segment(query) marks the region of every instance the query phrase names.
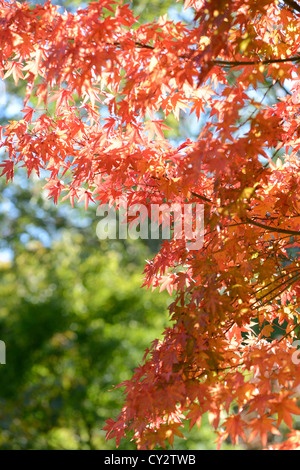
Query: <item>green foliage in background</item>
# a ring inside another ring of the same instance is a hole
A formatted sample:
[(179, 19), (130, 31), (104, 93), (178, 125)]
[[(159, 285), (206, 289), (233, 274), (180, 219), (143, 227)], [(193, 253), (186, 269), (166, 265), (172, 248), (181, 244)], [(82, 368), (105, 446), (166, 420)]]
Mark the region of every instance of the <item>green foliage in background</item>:
[[(141, 362), (145, 350), (155, 338), (161, 335), (168, 321), (167, 306), (171, 300), (167, 293), (151, 292), (141, 288), (143, 267), (146, 259), (155, 255), (142, 241), (98, 241), (96, 234), (96, 210), (87, 211), (63, 205), (56, 207), (44, 198), (39, 183), (31, 184), (20, 174), (13, 185), (4, 186), (2, 181), (0, 203), (1, 239), (0, 248), (10, 250), (12, 260), (0, 262), (0, 337), (7, 345), (7, 363), (0, 366), (0, 449), (115, 449), (114, 441), (104, 441), (105, 434), (102, 430), (106, 419), (116, 416), (122, 407), (122, 390), (112, 388), (131, 376), (134, 368)], [(195, 430), (186, 442), (180, 443), (181, 449), (214, 448), (214, 436), (205, 424), (200, 431)], [(135, 449), (130, 442), (122, 441), (119, 449)]]

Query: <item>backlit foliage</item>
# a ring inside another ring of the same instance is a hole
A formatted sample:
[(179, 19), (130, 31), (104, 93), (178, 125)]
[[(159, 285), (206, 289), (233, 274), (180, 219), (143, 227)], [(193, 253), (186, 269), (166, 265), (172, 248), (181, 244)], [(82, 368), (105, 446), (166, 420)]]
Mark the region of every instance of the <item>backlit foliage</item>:
[[(299, 48), (300, 44), (300, 4), (292, 0), (186, 0), (184, 7), (194, 9), (194, 20), (189, 24), (170, 20), (167, 15), (145, 25), (134, 17), (130, 5), (110, 0), (95, 1), (75, 13), (62, 12), (49, 2), (42, 6), (0, 0), (0, 72), (2, 79), (12, 76), (16, 86), (21, 79), (27, 83), (22, 119), (2, 127), (2, 144), (6, 152), (1, 165), (3, 178), (12, 179), (17, 166), (25, 166), (29, 173), (47, 170), (46, 189), (55, 202), (69, 198), (72, 204), (77, 201), (105, 203), (126, 194), (129, 203), (203, 203), (205, 207), (205, 239), (201, 250), (189, 250), (184, 240), (167, 240), (155, 258), (146, 264), (144, 286), (169, 290), (174, 297), (170, 310), (170, 326), (165, 330), (163, 339), (152, 344), (131, 379), (125, 382), (125, 401), (119, 416), (107, 418), (107, 437), (119, 440), (133, 431), (137, 447), (141, 449), (172, 444), (174, 436), (180, 436), (183, 421), (189, 420), (191, 429), (207, 412), (220, 446), (229, 437), (234, 444), (259, 439), (262, 447), (293, 449), (300, 447), (300, 433), (294, 425), (295, 416), (300, 414), (298, 405), (300, 377), (296, 345), (299, 316), (300, 275), (298, 259), (300, 224), (299, 178), (300, 114)], [(177, 144), (165, 138), (169, 114), (179, 119), (190, 112), (200, 124), (197, 139), (183, 139)]]

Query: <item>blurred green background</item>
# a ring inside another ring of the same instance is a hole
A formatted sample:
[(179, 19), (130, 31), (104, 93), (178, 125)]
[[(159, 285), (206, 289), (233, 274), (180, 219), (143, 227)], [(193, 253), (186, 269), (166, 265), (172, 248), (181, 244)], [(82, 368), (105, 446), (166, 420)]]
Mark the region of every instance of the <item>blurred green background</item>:
[[(146, 347), (162, 333), (168, 321), (167, 307), (170, 301), (169, 294), (141, 289), (143, 268), (146, 259), (154, 255), (150, 247), (139, 240), (131, 241), (98, 240), (96, 233), (97, 218), (92, 208), (85, 212), (82, 208), (71, 209), (68, 205), (55, 207), (44, 197), (40, 182), (28, 182), (19, 171), (13, 184), (5, 186), (1, 180), (0, 217), (2, 257), (0, 263), (0, 337), (6, 344), (6, 364), (0, 366), (0, 449), (115, 449), (115, 440), (105, 441), (105, 434), (102, 430), (106, 419), (116, 416), (121, 411), (123, 397), (122, 389), (112, 390), (114, 386), (131, 377), (134, 369), (141, 361)], [(206, 426), (190, 434), (188, 441), (177, 441), (175, 448), (214, 448), (214, 436)], [(135, 449), (134, 444), (123, 439), (119, 449)]]
[[(105, 441), (105, 434), (102, 430), (106, 419), (116, 416), (121, 410), (123, 399), (122, 389), (113, 390), (113, 386), (131, 377), (134, 369), (142, 360), (145, 350), (155, 338), (159, 337), (168, 323), (168, 305), (171, 299), (166, 292), (150, 291), (141, 288), (145, 260), (154, 256), (159, 246), (139, 240), (113, 241), (100, 241), (96, 235), (97, 218), (96, 207), (90, 207), (87, 212), (81, 206), (72, 209), (68, 202), (55, 206), (47, 198), (42, 189), (44, 182), (34, 177), (29, 179), (21, 169), (16, 172), (14, 182), (6, 185), (4, 179), (0, 180), (0, 337), (6, 344), (6, 365), (0, 365), (0, 449), (115, 449), (115, 440)], [(20, 81), (17, 88), (10, 79), (0, 84), (0, 124), (20, 117), (24, 84)], [(215, 449), (214, 436), (205, 419), (201, 428), (186, 433), (187, 440), (175, 440), (174, 449)], [(177, 15), (181, 5), (175, 2), (154, 0), (150, 3), (141, 0), (132, 2), (135, 13), (141, 15), (140, 21), (148, 21), (171, 10), (172, 16)], [(56, 1), (72, 11), (81, 3), (75, 1)], [(177, 123), (172, 122), (173, 138), (179, 138), (183, 131)], [(135, 444), (123, 438), (119, 449), (135, 449)], [(189, 132), (184, 122), (184, 133)]]

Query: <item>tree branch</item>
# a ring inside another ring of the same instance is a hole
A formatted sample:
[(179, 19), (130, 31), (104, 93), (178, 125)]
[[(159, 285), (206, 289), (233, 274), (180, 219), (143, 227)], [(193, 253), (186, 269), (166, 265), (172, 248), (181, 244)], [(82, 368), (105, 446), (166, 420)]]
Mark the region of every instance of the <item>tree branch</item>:
[(292, 8), (292, 9), (297, 11), (300, 12), (300, 5), (296, 2), (293, 0), (282, 0), (283, 2)]
[(206, 197), (202, 195), (200, 195), (194, 192), (191, 192), (191, 193), (193, 196), (198, 198), (210, 204), (212, 203), (212, 201)]
[(269, 65), (274, 63), (295, 62), (300, 61), (300, 55), (296, 55), (298, 56), (293, 56), (282, 59), (267, 59), (263, 60), (243, 61), (229, 61), (218, 59), (212, 60), (211, 62), (215, 65), (220, 65), (224, 66), (233, 67), (249, 65), (256, 65), (260, 64), (265, 65)]
[(299, 236), (300, 235), (300, 231), (291, 230), (287, 229), (282, 229), (277, 227), (273, 227), (268, 225), (257, 222), (252, 219), (246, 216), (245, 221), (248, 223), (272, 232), (281, 233), (295, 236)]

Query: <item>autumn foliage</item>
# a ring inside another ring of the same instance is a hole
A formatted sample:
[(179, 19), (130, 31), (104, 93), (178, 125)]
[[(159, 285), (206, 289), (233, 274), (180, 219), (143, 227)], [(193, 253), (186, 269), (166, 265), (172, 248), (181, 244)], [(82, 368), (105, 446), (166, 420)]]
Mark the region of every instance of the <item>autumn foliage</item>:
[[(132, 436), (140, 450), (173, 443), (174, 436), (181, 436), (183, 423), (188, 419), (190, 428), (201, 423), (201, 418), (206, 412), (216, 432), (219, 447), (229, 437), (234, 444), (260, 439), (261, 447), (295, 449), (300, 447), (300, 432), (294, 426), (295, 417), (300, 414), (299, 405), (300, 369), (297, 355), (300, 291), (300, 270), (298, 258), (300, 227), (300, 201), (298, 191), (300, 180), (300, 82), (299, 78), (300, 4), (292, 0), (186, 0), (184, 7), (194, 9), (194, 20), (188, 24), (172, 21), (165, 16), (145, 25), (134, 17), (130, 5), (110, 0), (92, 1), (86, 8), (73, 13), (61, 12), (48, 1), (44, 6), (0, 0), (0, 77), (26, 81), (22, 119), (2, 127), (2, 177), (11, 180), (17, 167), (26, 166), (29, 175), (33, 172), (47, 178), (45, 187), (55, 202), (69, 198), (72, 204), (84, 200), (85, 204), (114, 201), (126, 194), (129, 203), (203, 203), (205, 211), (205, 235), (203, 249), (191, 251), (183, 240), (165, 241), (155, 258), (146, 262), (143, 286), (168, 290), (173, 297), (170, 307), (170, 325), (164, 332), (163, 339), (152, 344), (131, 379), (124, 383), (125, 401), (118, 417), (107, 419), (107, 438), (116, 438), (117, 445), (122, 437)], [(197, 139), (183, 139), (177, 144), (164, 137), (170, 113), (180, 120), (183, 113), (192, 114), (201, 124)]]

